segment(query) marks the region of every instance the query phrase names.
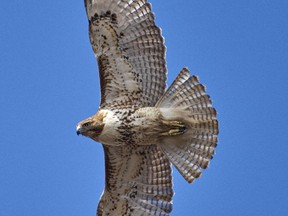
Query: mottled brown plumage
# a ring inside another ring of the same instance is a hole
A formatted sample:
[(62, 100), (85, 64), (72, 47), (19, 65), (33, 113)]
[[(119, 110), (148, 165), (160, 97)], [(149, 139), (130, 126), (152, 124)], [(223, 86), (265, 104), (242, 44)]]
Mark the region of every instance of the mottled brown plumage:
[(174, 193), (172, 188), (171, 163), (175, 166), (185, 179), (190, 183), (202, 175), (201, 169), (207, 168), (217, 143), (218, 125), (215, 111), (205, 89), (196, 76), (191, 76), (188, 69), (184, 68), (179, 74), (169, 89), (165, 93), (166, 83), (166, 75), (165, 48), (160, 29), (156, 26), (150, 4), (145, 0), (84, 0), (89, 24), (89, 34), (91, 43), (98, 62), (101, 90), (101, 102), (99, 111), (93, 116), (77, 124), (77, 133), (88, 137), (103, 144), (105, 159), (105, 187), (98, 206), (97, 215), (123, 216), (134, 215), (149, 215), (168, 216), (172, 209), (172, 198)]

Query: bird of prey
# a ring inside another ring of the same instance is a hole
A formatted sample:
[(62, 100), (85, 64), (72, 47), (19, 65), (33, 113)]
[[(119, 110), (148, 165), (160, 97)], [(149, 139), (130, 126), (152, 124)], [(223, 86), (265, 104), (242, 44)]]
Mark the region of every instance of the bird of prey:
[(98, 63), (101, 89), (101, 103), (98, 112), (94, 115), (80, 122), (77, 126), (77, 133), (102, 143), (105, 156), (105, 187), (96, 211), (98, 216), (154, 215), (168, 216), (172, 209), (172, 198), (174, 193), (172, 188), (171, 163), (175, 166), (187, 182), (191, 183), (197, 178), (201, 176), (201, 170), (207, 168), (208, 164), (214, 153), (214, 149), (217, 144), (218, 124), (215, 110), (209, 97), (206, 93), (205, 89), (196, 76), (191, 76), (187, 68), (183, 68), (170, 87), (165, 92), (167, 75), (164, 40), (161, 34), (161, 30), (155, 25), (154, 15), (151, 11), (151, 4), (144, 0), (84, 0), (87, 15), (89, 22), (89, 37)]

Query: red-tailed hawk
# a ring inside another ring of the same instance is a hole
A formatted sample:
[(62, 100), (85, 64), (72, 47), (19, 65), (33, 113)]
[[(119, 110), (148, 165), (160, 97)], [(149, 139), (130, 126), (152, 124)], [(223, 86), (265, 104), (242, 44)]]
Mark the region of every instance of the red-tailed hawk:
[(171, 162), (189, 183), (201, 176), (201, 170), (206, 168), (213, 154), (217, 142), (218, 126), (215, 110), (212, 106), (209, 96), (205, 93), (205, 89), (196, 76), (191, 76), (188, 69), (184, 68), (179, 74), (171, 86), (165, 92), (166, 84), (166, 75), (165, 48), (161, 31), (155, 24), (151, 6), (146, 0), (84, 0), (89, 23), (89, 32), (90, 40), (98, 62), (101, 88), (101, 103), (99, 111), (93, 116), (77, 124), (77, 134), (81, 134), (103, 144), (105, 156), (105, 168), (106, 172), (105, 187), (98, 206), (97, 215), (121, 216), (126, 215), (150, 215), (167, 216), (172, 210), (172, 198), (174, 193), (172, 187)]

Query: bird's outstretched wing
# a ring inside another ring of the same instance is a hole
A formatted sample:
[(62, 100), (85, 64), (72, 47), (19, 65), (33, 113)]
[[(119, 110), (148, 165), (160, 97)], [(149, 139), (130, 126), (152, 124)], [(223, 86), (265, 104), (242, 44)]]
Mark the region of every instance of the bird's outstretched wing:
[[(89, 34), (91, 43), (98, 62), (101, 88), (101, 107), (110, 109), (129, 106), (154, 106), (160, 97), (164, 94), (166, 86), (166, 75), (165, 48), (161, 31), (155, 24), (151, 6), (146, 0), (84, 0), (89, 23)], [(106, 183), (105, 188), (98, 206), (97, 215), (159, 215), (169, 215), (172, 209), (172, 200), (173, 192), (172, 188), (171, 165), (167, 158), (156, 145), (146, 146), (131, 146), (119, 147), (103, 145), (105, 155)]]
[(112, 147), (103, 145), (105, 154), (106, 180), (105, 189), (98, 206), (97, 214), (98, 216), (111, 215), (117, 215), (126, 216), (130, 215), (155, 216), (168, 216), (172, 209), (172, 195), (173, 197), (171, 170), (171, 165), (162, 152), (155, 145), (147, 146), (139, 146), (135, 148)]
[(166, 87), (166, 71), (165, 53), (166, 51), (161, 34), (161, 30), (155, 25), (153, 13), (151, 11), (151, 5), (145, 0), (85, 0), (85, 6), (89, 22), (89, 34), (91, 43), (98, 62), (101, 88), (101, 108), (122, 105), (153, 106), (164, 92)]

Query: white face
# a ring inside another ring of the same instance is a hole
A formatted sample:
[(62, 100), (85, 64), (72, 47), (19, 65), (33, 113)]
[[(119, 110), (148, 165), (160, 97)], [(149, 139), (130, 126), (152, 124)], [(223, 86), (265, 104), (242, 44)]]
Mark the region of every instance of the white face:
[(100, 110), (93, 116), (82, 121), (77, 125), (76, 130), (77, 133), (90, 138), (98, 142), (109, 145), (115, 145), (115, 141), (119, 135), (116, 128), (120, 126), (120, 122), (116, 115), (111, 111), (107, 110)]

